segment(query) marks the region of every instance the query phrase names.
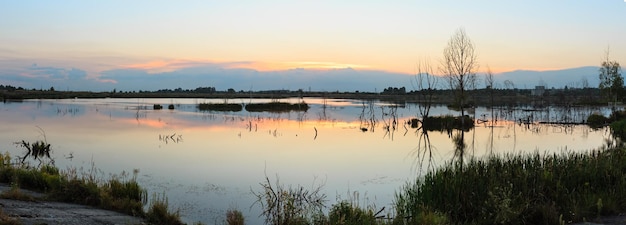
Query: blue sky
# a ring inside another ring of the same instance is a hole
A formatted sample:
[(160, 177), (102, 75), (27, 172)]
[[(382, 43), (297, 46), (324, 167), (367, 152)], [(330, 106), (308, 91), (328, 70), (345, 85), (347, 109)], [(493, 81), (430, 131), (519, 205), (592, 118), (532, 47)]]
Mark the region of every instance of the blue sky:
[(535, 70), (542, 71), (600, 65), (606, 49), (610, 46), (611, 58), (626, 64), (626, 2), (621, 0), (539, 1), (451, 1), (260, 1), (36, 1), (21, 1), (0, 1), (0, 31), (0, 83), (36, 88), (49, 84), (63, 85), (68, 89), (106, 90), (116, 86), (141, 89), (173, 88), (167, 81), (159, 81), (163, 74), (175, 75), (182, 85), (199, 86), (195, 81), (202, 80), (201, 86), (213, 86), (230, 72), (248, 70), (253, 76), (276, 74), (287, 77), (289, 86), (304, 86), (294, 70), (300, 68), (311, 74), (333, 74), (348, 68), (376, 77), (413, 74), (417, 62), (428, 59), (437, 67), (447, 41), (457, 29), (463, 28), (476, 45), (481, 71), (488, 67), (498, 73), (517, 70)]

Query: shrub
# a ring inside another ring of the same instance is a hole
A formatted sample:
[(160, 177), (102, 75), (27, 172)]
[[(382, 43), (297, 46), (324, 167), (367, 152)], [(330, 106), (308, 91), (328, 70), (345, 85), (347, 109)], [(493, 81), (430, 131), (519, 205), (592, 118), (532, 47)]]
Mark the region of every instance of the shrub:
[(609, 119), (609, 118), (599, 114), (591, 114), (587, 119), (587, 123), (590, 127), (595, 128), (597, 128), (605, 126)]

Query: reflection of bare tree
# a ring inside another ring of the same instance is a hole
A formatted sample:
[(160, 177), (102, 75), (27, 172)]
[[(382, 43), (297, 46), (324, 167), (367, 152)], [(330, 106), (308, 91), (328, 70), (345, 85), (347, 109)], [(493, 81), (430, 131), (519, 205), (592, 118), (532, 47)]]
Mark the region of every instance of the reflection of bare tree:
[(322, 111), (320, 113), (320, 120), (328, 120), (327, 109), (328, 107), (327, 103), (327, 99), (324, 95), (322, 107)]
[(163, 135), (159, 134), (159, 141), (165, 142), (167, 144), (170, 142), (174, 143), (178, 143), (183, 141), (182, 135), (178, 135), (175, 133), (174, 133), (170, 135)]
[(495, 125), (492, 124), (490, 127), (490, 133), (488, 137), (487, 148), (488, 151), (490, 155), (493, 155), (494, 143), (494, 129)]
[(422, 129), (418, 129), (418, 144), (416, 148), (410, 153), (410, 157), (414, 159), (413, 163), (413, 167), (419, 169), (417, 170), (421, 172), (425, 165), (424, 163), (428, 163), (426, 165), (427, 172), (432, 169), (435, 168), (433, 164), (433, 150), (434, 146), (432, 145), (428, 135), (428, 131)]
[(417, 64), (417, 73), (413, 84), (416, 89), (418, 93), (418, 102), (419, 100), (418, 109), (420, 114), (422, 118), (428, 117), (432, 105), (434, 93), (434, 88), (437, 86), (438, 80), (436, 76), (432, 75), (432, 67), (428, 61), (424, 61)]
[[(389, 111), (385, 113), (385, 107), (381, 107), (382, 112), (382, 116), (381, 117), (383, 122), (385, 123), (383, 129), (385, 130), (385, 134), (384, 137), (390, 137), (392, 141), (393, 139), (393, 135), (396, 131), (398, 122), (397, 121), (397, 113), (398, 105), (394, 105), (389, 107)], [(389, 116), (386, 119), (385, 116)]]
[(362, 111), (360, 115), (359, 114), (360, 125), (360, 129), (364, 132), (369, 130), (373, 132), (376, 125), (377, 121), (375, 114), (374, 103), (371, 99), (367, 103), (363, 102)]
[(307, 119), (307, 112), (305, 111), (298, 111), (296, 112), (297, 120), (301, 125), (304, 121), (308, 120)]
[(459, 165), (463, 166), (464, 160), (465, 156), (466, 158), (466, 153), (467, 147), (465, 143), (465, 132), (461, 130), (456, 130), (454, 134), (452, 135), (452, 139), (454, 146), (454, 151), (453, 160), (450, 162), (454, 163), (455, 161), (460, 164)]

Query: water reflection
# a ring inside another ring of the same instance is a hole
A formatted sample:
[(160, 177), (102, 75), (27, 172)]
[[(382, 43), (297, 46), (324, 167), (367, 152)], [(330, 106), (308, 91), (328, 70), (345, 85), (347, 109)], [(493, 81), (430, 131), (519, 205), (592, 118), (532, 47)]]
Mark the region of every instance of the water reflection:
[[(586, 115), (598, 111), (602, 112), (602, 108), (575, 108), (563, 109), (555, 107), (536, 109), (525, 107), (476, 108), (474, 114), (478, 125), (470, 130), (427, 131), (418, 122), (425, 115), (454, 115), (459, 113), (444, 106), (428, 106), (421, 104), (401, 104), (368, 100), (304, 98), (311, 108), (306, 111), (278, 113), (241, 111), (235, 112), (206, 111), (197, 109), (199, 102), (225, 102), (219, 99), (93, 99), (37, 100), (0, 104), (0, 150), (17, 155), (23, 153), (11, 143), (21, 140), (35, 140), (39, 137), (37, 126), (46, 130), (47, 139), (54, 147), (53, 154), (57, 156), (56, 163), (60, 168), (89, 168), (92, 162), (106, 174), (115, 174), (137, 168), (141, 169), (140, 182), (149, 188), (149, 192), (167, 194), (173, 207), (180, 207), (183, 218), (188, 222), (203, 221), (211, 224), (215, 218), (222, 218), (226, 209), (235, 207), (243, 210), (247, 220), (256, 225), (258, 208), (246, 213), (253, 200), (249, 190), (263, 180), (265, 168), (271, 174), (279, 174), (286, 185), (309, 184), (314, 177), (327, 177), (326, 190), (331, 205), (336, 193), (360, 192), (372, 197), (373, 204), (382, 207), (392, 204), (394, 191), (408, 180), (446, 163), (464, 161), (471, 157), (535, 151), (546, 152), (571, 151), (584, 151), (604, 145), (611, 135), (605, 130), (596, 131), (573, 124), (544, 124), (540, 122), (577, 121)], [(175, 104), (175, 110), (153, 110), (153, 104)], [(237, 104), (249, 102), (264, 103), (271, 99), (229, 100)], [(296, 103), (301, 99), (286, 99), (281, 101)]]
[(159, 141), (166, 143), (164, 144), (174, 143), (178, 143), (183, 141), (182, 134), (178, 134), (174, 133), (170, 135), (165, 135), (159, 134)]

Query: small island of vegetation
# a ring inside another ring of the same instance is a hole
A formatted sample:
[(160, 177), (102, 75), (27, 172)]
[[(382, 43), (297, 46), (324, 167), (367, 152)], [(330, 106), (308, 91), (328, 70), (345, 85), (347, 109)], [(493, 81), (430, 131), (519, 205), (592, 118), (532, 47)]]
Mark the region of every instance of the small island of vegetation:
[(246, 111), (251, 112), (279, 112), (300, 111), (307, 111), (309, 108), (308, 104), (303, 102), (291, 104), (292, 103), (278, 102), (270, 102), (268, 103), (250, 103), (245, 105), (245, 107)]

